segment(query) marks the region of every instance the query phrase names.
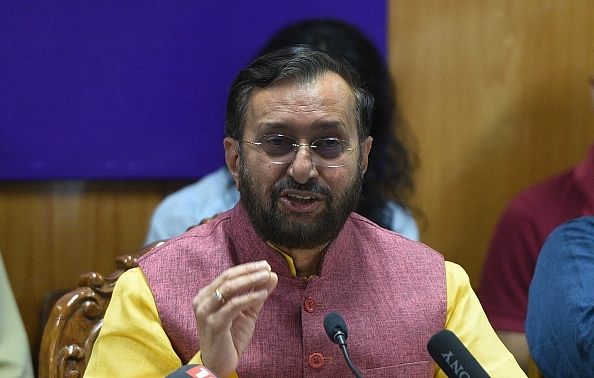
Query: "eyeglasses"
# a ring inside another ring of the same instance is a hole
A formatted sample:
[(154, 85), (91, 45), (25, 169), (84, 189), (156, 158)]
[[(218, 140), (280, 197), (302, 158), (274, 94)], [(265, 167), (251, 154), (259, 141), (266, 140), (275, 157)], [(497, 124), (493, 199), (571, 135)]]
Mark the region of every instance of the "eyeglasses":
[(239, 142), (247, 143), (260, 153), (267, 156), (272, 164), (286, 164), (291, 163), (294, 159), (298, 150), (301, 146), (310, 148), (312, 161), (315, 165), (333, 168), (344, 166), (350, 163), (347, 158), (352, 152), (358, 149), (358, 145), (354, 149), (349, 141), (331, 137), (318, 139), (308, 144), (301, 144), (294, 138), (289, 136), (278, 134), (260, 135), (255, 141), (250, 141), (240, 140)]

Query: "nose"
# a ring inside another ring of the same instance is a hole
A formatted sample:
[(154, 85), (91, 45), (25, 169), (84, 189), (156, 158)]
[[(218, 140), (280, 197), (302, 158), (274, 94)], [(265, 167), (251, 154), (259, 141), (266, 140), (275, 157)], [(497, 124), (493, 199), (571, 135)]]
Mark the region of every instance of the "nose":
[(318, 172), (313, 161), (313, 153), (311, 147), (307, 144), (299, 144), (296, 148), (294, 159), (288, 169), (287, 173), (298, 182), (302, 184), (306, 183), (309, 179), (318, 177)]

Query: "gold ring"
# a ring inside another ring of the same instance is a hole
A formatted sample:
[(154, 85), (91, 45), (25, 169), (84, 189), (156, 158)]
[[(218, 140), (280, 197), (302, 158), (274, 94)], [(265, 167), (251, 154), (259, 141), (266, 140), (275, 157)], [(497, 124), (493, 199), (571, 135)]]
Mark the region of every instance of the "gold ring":
[(218, 302), (225, 303), (226, 300), (225, 299), (219, 289), (217, 288), (215, 291), (215, 298)]

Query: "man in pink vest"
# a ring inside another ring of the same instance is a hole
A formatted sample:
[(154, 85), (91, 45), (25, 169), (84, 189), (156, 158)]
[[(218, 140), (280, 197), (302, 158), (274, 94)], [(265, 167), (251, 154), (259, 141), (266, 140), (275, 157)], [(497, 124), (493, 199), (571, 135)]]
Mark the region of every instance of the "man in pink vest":
[[(433, 334), (445, 328), (454, 332), (491, 376), (514, 377), (526, 376), (494, 333), (461, 267), (443, 260), (442, 256), (428, 247), (380, 227), (353, 212), (358, 201), (372, 143), (369, 131), (374, 99), (360, 85), (357, 73), (347, 63), (301, 45), (265, 55), (240, 72), (232, 85), (228, 101), (224, 143), (226, 162), (242, 198), (236, 207), (154, 249), (139, 259), (138, 267), (125, 272), (118, 281), (85, 376), (164, 376), (186, 364), (202, 363), (220, 377), (345, 377), (352, 374), (339, 347), (326, 335), (323, 321), (329, 312), (340, 313), (348, 325), (348, 349), (352, 362), (364, 377), (418, 377), (445, 376), (427, 353), (427, 343)], [(451, 364), (459, 376), (464, 376), (464, 367), (452, 358)]]

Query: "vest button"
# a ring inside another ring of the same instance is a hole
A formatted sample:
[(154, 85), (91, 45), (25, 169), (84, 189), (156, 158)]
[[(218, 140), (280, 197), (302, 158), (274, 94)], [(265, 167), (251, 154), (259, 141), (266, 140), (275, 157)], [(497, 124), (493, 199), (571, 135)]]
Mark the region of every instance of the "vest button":
[(307, 297), (304, 302), (304, 309), (309, 313), (313, 313), (316, 307), (316, 300), (312, 297)]
[(324, 359), (322, 354), (318, 353), (314, 353), (310, 355), (308, 359), (308, 363), (312, 368), (317, 369), (321, 368), (324, 364)]

